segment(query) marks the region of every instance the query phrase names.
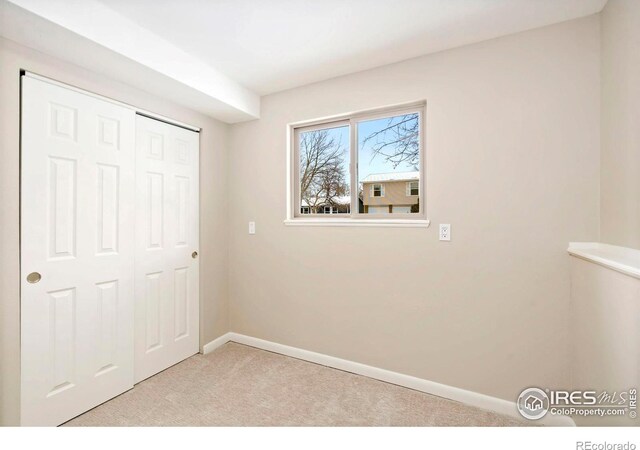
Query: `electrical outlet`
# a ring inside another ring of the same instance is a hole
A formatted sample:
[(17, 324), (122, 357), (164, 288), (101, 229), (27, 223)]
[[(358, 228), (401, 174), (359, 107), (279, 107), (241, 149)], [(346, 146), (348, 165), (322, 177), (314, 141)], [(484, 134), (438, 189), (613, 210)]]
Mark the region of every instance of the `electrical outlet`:
[(255, 222), (249, 222), (249, 234), (252, 235), (256, 234), (256, 226)]
[(440, 224), (439, 227), (439, 240), (442, 241), (450, 241), (451, 239), (451, 225), (449, 224)]

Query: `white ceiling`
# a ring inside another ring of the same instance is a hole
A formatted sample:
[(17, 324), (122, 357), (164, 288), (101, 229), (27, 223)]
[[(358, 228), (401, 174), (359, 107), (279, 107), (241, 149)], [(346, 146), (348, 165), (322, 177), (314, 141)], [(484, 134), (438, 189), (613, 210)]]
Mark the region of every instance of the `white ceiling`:
[(262, 95), (438, 51), (597, 13), (604, 7), (606, 0), (180, 0), (100, 0), (103, 4), (255, 92)]
[[(143, 28), (134, 21), (112, 10), (97, 0), (0, 0), (0, 35), (23, 45), (130, 85), (160, 97), (171, 100), (225, 122), (232, 123), (258, 118), (260, 111), (260, 99), (258, 95), (210, 65), (191, 55), (160, 35)], [(35, 70), (27, 64), (26, 70)]]
[(438, 51), (597, 13), (605, 6), (607, 0), (0, 0), (0, 35), (47, 54), (178, 103), (228, 123), (257, 119), (260, 114), (260, 96)]

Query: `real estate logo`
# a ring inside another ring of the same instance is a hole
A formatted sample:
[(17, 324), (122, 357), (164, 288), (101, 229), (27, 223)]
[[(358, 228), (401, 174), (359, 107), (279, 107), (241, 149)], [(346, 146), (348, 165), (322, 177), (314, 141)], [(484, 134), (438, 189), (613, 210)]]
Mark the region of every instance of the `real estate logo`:
[(517, 408), (522, 417), (532, 420), (542, 419), (548, 412), (552, 415), (575, 416), (627, 416), (631, 419), (637, 419), (637, 388), (619, 391), (570, 390), (554, 390), (531, 387), (522, 391), (517, 400)]
[(518, 398), (517, 405), (518, 410), (522, 416), (528, 419), (535, 420), (540, 419), (546, 415), (549, 409), (550, 403), (548, 395), (541, 389), (531, 387), (533, 388), (528, 388), (523, 391)]

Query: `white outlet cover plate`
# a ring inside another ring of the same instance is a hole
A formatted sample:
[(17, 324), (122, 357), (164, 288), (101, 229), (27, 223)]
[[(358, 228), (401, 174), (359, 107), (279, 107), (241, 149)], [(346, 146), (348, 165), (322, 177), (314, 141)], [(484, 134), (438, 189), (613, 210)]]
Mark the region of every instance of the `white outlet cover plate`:
[(440, 224), (439, 229), (439, 240), (442, 241), (450, 241), (451, 239), (451, 225), (449, 224)]

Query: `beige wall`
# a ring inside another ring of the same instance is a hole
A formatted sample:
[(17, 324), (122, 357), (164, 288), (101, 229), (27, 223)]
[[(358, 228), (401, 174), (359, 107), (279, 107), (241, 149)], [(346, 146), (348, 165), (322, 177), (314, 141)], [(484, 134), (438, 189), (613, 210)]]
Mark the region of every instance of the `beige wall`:
[[(404, 373), (510, 400), (529, 385), (557, 387), (570, 385), (568, 320), (571, 278), (566, 250), (568, 242), (599, 240), (600, 55), (599, 17), (594, 16), (427, 56), (263, 97), (261, 120), (232, 126), (229, 189), (234, 200), (230, 205), (230, 327), (233, 331)], [(426, 202), (431, 228), (286, 227), (286, 124), (324, 116), (426, 99)], [(438, 242), (438, 223), (452, 223), (452, 242)], [(257, 235), (247, 235), (247, 221), (256, 220)]]
[[(610, 393), (640, 387), (640, 280), (605, 267), (571, 256), (572, 305), (571, 310), (572, 349), (571, 353), (573, 377), (572, 388), (578, 390), (595, 390), (599, 392), (605, 390)], [(590, 426), (621, 425), (638, 425), (638, 420), (632, 420), (627, 415), (619, 417), (575, 417), (576, 424)]]
[(601, 240), (607, 243), (640, 249), (640, 0), (609, 0), (601, 14), (602, 34), (602, 142), (601, 173)]
[(0, 38), (0, 206), (0, 310), (0, 424), (17, 424), (19, 419), (20, 320), (19, 237), (19, 69), (25, 69), (201, 127), (200, 183), (201, 195), (200, 215), (201, 259), (200, 265), (201, 319), (201, 343), (206, 343), (228, 331), (227, 298), (227, 189), (227, 142), (228, 126), (199, 114), (74, 66), (59, 61)]
[[(416, 196), (406, 196), (406, 186), (409, 181), (397, 181), (393, 182), (363, 183), (363, 201), (364, 205), (404, 205), (408, 206), (418, 203), (420, 197)], [(384, 185), (384, 197), (371, 197), (371, 186), (374, 185), (380, 184)]]
[[(603, 17), (605, 58), (602, 62), (603, 95), (613, 91), (611, 102), (600, 105), (600, 17), (594, 16), (440, 53), (264, 97), (261, 120), (230, 127), (145, 93), (0, 39), (0, 216), (0, 424), (17, 424), (19, 399), (19, 68), (23, 68), (202, 127), (201, 143), (201, 242), (202, 344), (229, 330), (328, 354), (511, 400), (527, 385), (562, 387), (570, 385), (569, 330), (570, 277), (566, 249), (568, 241), (597, 241), (599, 237), (600, 113), (612, 115), (603, 121), (602, 191), (603, 235), (611, 242), (633, 242), (633, 230), (623, 220), (633, 209), (634, 199), (619, 200), (615, 179), (640, 179), (619, 161), (633, 161), (634, 128), (630, 126), (638, 105), (624, 99), (637, 87), (628, 82), (624, 95), (616, 90), (618, 77), (637, 73), (635, 63), (618, 57), (631, 49), (613, 45), (622, 6), (636, 9), (631, 2), (611, 0)], [(429, 229), (377, 228), (285, 227), (286, 124), (335, 114), (426, 99), (426, 214), (433, 224)], [(452, 223), (452, 242), (437, 240), (437, 223)], [(257, 221), (257, 235), (246, 234), (248, 220)]]

